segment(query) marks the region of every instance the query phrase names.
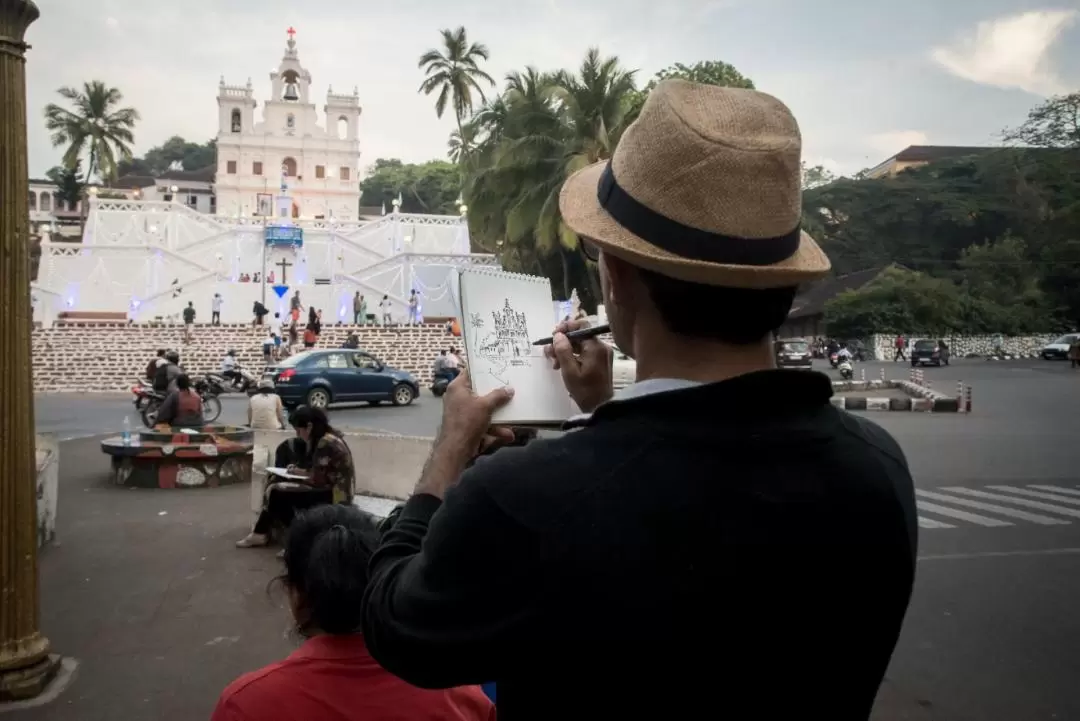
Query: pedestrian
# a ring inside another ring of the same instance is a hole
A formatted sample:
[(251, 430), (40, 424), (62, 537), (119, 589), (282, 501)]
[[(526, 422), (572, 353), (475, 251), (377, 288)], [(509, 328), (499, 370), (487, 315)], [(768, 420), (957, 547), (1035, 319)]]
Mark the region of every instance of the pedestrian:
[(416, 290), (414, 288), (411, 292), (408, 303), (408, 325), (415, 325), (418, 321), (418, 317), (419, 301)]
[(391, 324), (391, 309), (392, 305), (388, 295), (384, 295), (378, 306), (379, 307), (382, 325), (387, 326)]
[(491, 428), (492, 414), (514, 396), (510, 388), (475, 397), (465, 370), (444, 395), (441, 425), (417, 486), (370, 561), (362, 628), (370, 653), (391, 673), (430, 689), (495, 681), (501, 719), (605, 718), (802, 718), (809, 705), (827, 704), (830, 718), (867, 719), (899, 634), (914, 580), (917, 522), (912, 481), (902, 450), (884, 429), (831, 405), (832, 384), (823, 373), (775, 369), (771, 339), (790, 311), (798, 286), (826, 276), (831, 264), (817, 244), (801, 230), (801, 136), (791, 112), (777, 99), (755, 91), (668, 80), (651, 89), (638, 118), (623, 134), (611, 160), (578, 171), (562, 186), (559, 211), (598, 268), (603, 301), (616, 346), (636, 359), (640, 381), (612, 394), (612, 347), (597, 339), (571, 341), (564, 335), (589, 321), (561, 322), (546, 353), (582, 414), (568, 421), (576, 431), (503, 449), (465, 470), (479, 450), (514, 437), (508, 430)]
[(353, 302), (354, 324), (359, 325), (365, 324), (366, 318), (366, 302), (364, 297), (358, 290), (354, 296)]
[(220, 324), (220, 317), (223, 298), (220, 293), (215, 293), (212, 299), (212, 317), (211, 319), (212, 325), (219, 326)]
[(257, 300), (253, 303), (253, 326), (262, 326), (264, 318), (269, 312), (263, 303)]
[(191, 300), (189, 301), (188, 306), (184, 308), (182, 313), (184, 324), (184, 343), (191, 343), (193, 338), (192, 334), (194, 323), (196, 316), (196, 311)]
[(894, 346), (895, 350), (894, 355), (894, 363), (900, 360), (906, 360), (905, 351), (907, 344), (903, 334), (898, 334), (894, 341)]
[(1068, 358), (1071, 364), (1070, 368), (1074, 369), (1080, 366), (1080, 334), (1071, 340), (1068, 350)]
[(312, 325), (308, 325), (305, 329), (303, 336), (304, 346), (305, 349), (310, 349), (315, 347), (317, 340), (317, 336)]

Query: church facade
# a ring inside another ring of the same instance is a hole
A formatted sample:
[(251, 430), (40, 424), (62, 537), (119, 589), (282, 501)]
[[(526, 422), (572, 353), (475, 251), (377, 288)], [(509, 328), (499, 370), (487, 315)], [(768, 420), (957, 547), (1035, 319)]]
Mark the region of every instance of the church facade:
[(290, 29), (285, 54), (278, 69), (271, 73), (271, 96), (263, 102), (261, 118), (256, 117), (257, 102), (250, 79), (245, 86), (228, 85), (222, 77), (218, 93), (219, 127), (217, 138), (218, 160), (215, 187), (217, 214), (232, 217), (262, 217), (351, 221), (359, 219), (359, 121), (361, 113), (358, 90), (347, 96), (328, 91), (321, 123), (311, 96), (312, 75), (300, 65), (294, 31)]

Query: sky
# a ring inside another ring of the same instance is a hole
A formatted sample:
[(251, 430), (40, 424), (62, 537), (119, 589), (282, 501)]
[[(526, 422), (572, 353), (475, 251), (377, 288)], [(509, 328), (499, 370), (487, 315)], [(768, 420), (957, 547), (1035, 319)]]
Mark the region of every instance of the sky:
[(241, 86), (251, 77), (259, 101), (269, 95), (269, 72), (282, 61), (288, 27), (295, 27), (300, 61), (313, 75), (312, 99), (321, 110), (327, 89), (360, 92), (362, 168), (383, 157), (415, 162), (446, 157), (448, 135), (455, 125), (451, 114), (436, 118), (433, 98), (419, 94), (418, 56), (439, 43), (439, 29), (465, 26), (472, 41), (486, 43), (492, 56), (484, 68), (496, 79), (531, 65), (543, 70), (576, 69), (590, 46), (617, 57), (645, 83), (657, 70), (677, 62), (724, 60), (791, 107), (802, 128), (805, 161), (846, 175), (871, 167), (912, 144), (995, 145), (1002, 129), (1022, 123), (1030, 109), (1048, 96), (1080, 90), (1080, 0), (663, 0), (523, 0), (501, 3), (490, 0), (401, 0), (376, 3), (347, 0), (185, 0), (180, 4), (127, 0), (36, 0), (43, 16), (28, 31), (28, 128), (31, 176), (39, 177), (59, 162), (62, 151), (51, 147), (42, 112), (60, 87), (96, 79), (122, 90), (125, 103), (141, 112), (134, 149), (138, 155), (176, 134), (200, 143), (216, 135), (218, 79)]

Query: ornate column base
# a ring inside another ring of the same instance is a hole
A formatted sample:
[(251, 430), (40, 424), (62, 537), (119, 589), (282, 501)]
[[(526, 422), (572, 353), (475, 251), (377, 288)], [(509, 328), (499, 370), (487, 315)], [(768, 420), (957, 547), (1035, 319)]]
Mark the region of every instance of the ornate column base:
[(57, 675), (61, 665), (61, 657), (55, 654), (51, 654), (31, 666), (0, 673), (0, 702), (21, 701), (37, 697), (44, 691)]

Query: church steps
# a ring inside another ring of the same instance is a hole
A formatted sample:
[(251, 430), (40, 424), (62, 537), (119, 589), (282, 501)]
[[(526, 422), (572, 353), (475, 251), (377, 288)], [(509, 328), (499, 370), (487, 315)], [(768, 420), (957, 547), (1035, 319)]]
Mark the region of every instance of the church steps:
[[(181, 363), (191, 375), (219, 371), (222, 357), (231, 348), (236, 350), (242, 364), (259, 372), (263, 369), (262, 344), (268, 328), (237, 324), (216, 326), (196, 324), (193, 331), (193, 344), (183, 345), (183, 326), (177, 325), (68, 323), (33, 331), (34, 392), (123, 392), (129, 390), (159, 348), (176, 348), (181, 355)], [(430, 381), (431, 366), (438, 351), (451, 345), (461, 347), (461, 340), (448, 335), (442, 325), (426, 324), (420, 326), (380, 327), (345, 325), (324, 326), (317, 348), (341, 347), (350, 332), (356, 332), (360, 338), (360, 346), (389, 365), (413, 373), (425, 384)]]

